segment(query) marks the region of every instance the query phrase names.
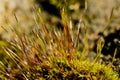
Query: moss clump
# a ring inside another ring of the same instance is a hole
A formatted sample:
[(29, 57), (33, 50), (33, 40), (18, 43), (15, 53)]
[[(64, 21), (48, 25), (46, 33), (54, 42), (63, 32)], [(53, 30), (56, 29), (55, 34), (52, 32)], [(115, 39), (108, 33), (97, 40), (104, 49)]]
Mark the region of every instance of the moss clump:
[[(49, 67), (45, 65), (42, 67), (37, 71), (36, 72), (40, 71), (38, 72), (40, 73), (42, 73), (38, 76), (43, 78), (46, 79), (51, 79), (49, 80), (56, 79), (65, 79), (76, 80), (80, 79), (81, 80), (90, 80), (88, 79), (97, 80), (118, 80), (117, 73), (113, 72), (113, 70), (111, 69), (112, 68), (103, 64), (97, 63), (93, 63), (89, 61), (84, 61), (74, 60), (67, 62), (63, 60), (59, 61), (58, 60), (54, 61), (51, 65), (50, 63)], [(36, 74), (35, 72), (34, 74)]]
[[(6, 63), (2, 62), (0, 62), (0, 75), (1, 79), (19, 79), (23, 80), (27, 79), (31, 80), (36, 79), (47, 79), (52, 80), (61, 79), (65, 79), (78, 80), (76, 79), (85, 80), (90, 80), (88, 79), (95, 80), (100, 80), (104, 79), (111, 80), (119, 80), (118, 78), (118, 74), (111, 69), (111, 66), (98, 63), (99, 61), (99, 55), (102, 47), (100, 47), (101, 44), (98, 45), (98, 54), (95, 60), (91, 62), (90, 61), (87, 57), (87, 50), (88, 52), (87, 43), (87, 30), (84, 24), (83, 24), (81, 20), (78, 27), (75, 32), (74, 30), (70, 29), (70, 22), (66, 15), (64, 10), (61, 11), (63, 26), (64, 30), (62, 31), (55, 28), (46, 26), (46, 25), (42, 17), (42, 15), (40, 9), (39, 9), (37, 15), (36, 13), (37, 18), (35, 18), (35, 22), (37, 26), (35, 26), (35, 28), (31, 30), (29, 34), (26, 34), (23, 30), (23, 32), (18, 20), (18, 29), (12, 28), (11, 29), (13, 33), (15, 36), (13, 40), (9, 42), (10, 47), (4, 48), (5, 52), (8, 54), (10, 61), (6, 60)], [(82, 44), (79, 40), (80, 34), (80, 29), (82, 29), (83, 42)], [(81, 48), (80, 45), (84, 45)]]

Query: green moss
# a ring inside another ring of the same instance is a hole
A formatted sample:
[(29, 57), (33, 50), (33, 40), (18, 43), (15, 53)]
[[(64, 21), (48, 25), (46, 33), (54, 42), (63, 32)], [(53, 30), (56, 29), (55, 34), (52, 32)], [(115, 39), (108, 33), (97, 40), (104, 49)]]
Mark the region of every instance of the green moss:
[[(60, 79), (61, 80), (63, 79), (74, 80), (119, 80), (117, 72), (113, 71), (110, 65), (107, 65), (99, 63), (99, 60), (101, 52), (102, 46), (103, 45), (99, 40), (98, 45), (97, 54), (98, 54), (95, 59), (96, 60), (90, 61), (88, 57), (87, 59), (88, 45), (88, 35), (86, 26), (80, 20), (79, 25), (75, 32), (75, 30), (70, 29), (70, 21), (67, 16), (63, 9), (61, 13), (63, 24), (64, 31), (57, 30), (55, 27), (50, 27), (51, 29), (47, 26), (43, 18), (42, 17), (41, 10), (39, 9), (37, 14), (36, 15), (38, 19), (39, 17), (38, 21), (35, 17), (35, 22), (37, 26), (36, 26), (29, 32), (32, 34), (27, 34), (23, 32), (18, 20), (18, 27), (19, 30), (14, 29), (16, 28), (11, 28), (14, 35), (15, 35), (15, 39), (12, 40), (14, 41), (9, 42), (9, 47), (4, 48), (4, 49), (6, 53), (9, 57), (9, 62), (6, 58), (4, 61), (0, 62), (0, 75), (4, 80), (4, 78), (11, 79), (21, 79), (26, 80), (26, 79), (30, 80), (41, 79), (56, 80)], [(83, 42), (79, 42), (79, 38), (81, 35), (83, 38)], [(81, 49), (80, 48), (78, 44), (79, 44), (83, 45)], [(82, 33), (79, 32), (80, 28), (82, 31)], [(3, 62), (6, 61), (6, 63)], [(38, 24), (40, 23), (41, 25)]]

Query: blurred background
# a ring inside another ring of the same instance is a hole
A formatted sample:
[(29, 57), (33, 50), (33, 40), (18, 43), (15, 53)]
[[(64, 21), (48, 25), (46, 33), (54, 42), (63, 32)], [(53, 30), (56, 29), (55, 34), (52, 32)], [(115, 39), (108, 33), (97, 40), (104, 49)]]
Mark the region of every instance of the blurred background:
[[(16, 23), (15, 19), (14, 14), (15, 13), (19, 21), (24, 28), (27, 28), (27, 26), (33, 26), (34, 23), (32, 15), (32, 8), (36, 5), (38, 6), (36, 7), (41, 7), (43, 14), (44, 12), (44, 17), (45, 19), (56, 23), (56, 25), (58, 20), (59, 22), (60, 16), (60, 8), (65, 7), (66, 10), (69, 17), (72, 18), (74, 25), (76, 25), (81, 17), (82, 16), (84, 15), (84, 19), (85, 23), (91, 32), (96, 33), (98, 33), (103, 30), (107, 23), (111, 14), (112, 9), (114, 8), (112, 19), (111, 23), (109, 25), (110, 27), (108, 28), (117, 29), (118, 29), (120, 24), (120, 0), (98, 0), (100, 1), (92, 0), (57, 0), (0, 0), (0, 26), (2, 26), (6, 27), (11, 25), (13, 26), (14, 24), (14, 27)], [(85, 1), (87, 1), (87, 7), (85, 12)], [(3, 30), (1, 28), (0, 30), (0, 34), (2, 34)]]

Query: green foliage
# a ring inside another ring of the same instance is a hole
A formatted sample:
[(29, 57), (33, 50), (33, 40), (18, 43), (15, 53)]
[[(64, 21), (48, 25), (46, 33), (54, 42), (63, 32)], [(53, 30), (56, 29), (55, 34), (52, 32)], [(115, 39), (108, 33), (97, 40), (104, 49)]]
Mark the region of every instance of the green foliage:
[[(0, 75), (1, 79), (10, 79), (15, 80), (13, 79), (28, 80), (33, 80), (38, 79), (47, 80), (45, 79), (54, 80), (63, 79), (76, 80), (80, 79), (81, 80), (119, 80), (118, 78), (118, 74), (112, 70), (111, 66), (99, 63), (98, 59), (101, 52), (102, 45), (100, 42), (98, 45), (98, 54), (95, 60), (95, 61), (90, 62), (90, 61), (87, 57), (88, 46), (87, 41), (87, 36), (88, 36), (86, 27), (82, 23), (82, 21), (80, 21), (78, 28), (74, 30), (70, 29), (70, 21), (65, 13), (64, 8), (61, 12), (62, 19), (63, 23), (63, 26), (64, 30), (59, 30), (54, 27), (52, 27), (46, 26), (46, 24), (42, 17), (41, 11), (42, 10), (38, 9), (38, 12), (34, 17), (36, 25), (27, 35), (22, 29), (21, 26), (17, 20), (18, 25), (18, 29), (16, 29), (12, 27), (11, 28), (12, 31), (15, 36), (13, 40), (9, 42), (10, 47), (8, 47), (4, 48), (4, 49), (6, 53), (9, 57), (9, 62), (7, 59), (5, 64), (4, 61), (0, 62)], [(83, 39), (83, 45), (82, 47), (78, 46), (82, 43), (79, 42), (79, 38), (82, 34)], [(80, 28), (82, 32), (80, 35)]]

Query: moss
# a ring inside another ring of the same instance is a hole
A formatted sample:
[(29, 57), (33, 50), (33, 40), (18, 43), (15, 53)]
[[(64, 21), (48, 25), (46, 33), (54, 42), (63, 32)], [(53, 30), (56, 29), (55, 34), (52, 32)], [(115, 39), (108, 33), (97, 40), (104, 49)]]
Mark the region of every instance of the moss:
[[(64, 9), (62, 9), (61, 14), (62, 19), (63, 31), (61, 30), (56, 29), (56, 27), (53, 27), (47, 26), (42, 16), (41, 10), (39, 9), (35, 11), (39, 12), (34, 17), (36, 25), (32, 28), (31, 29), (30, 34), (26, 34), (17, 20), (17, 23), (18, 29), (11, 27), (11, 31), (14, 36), (13, 41), (12, 39), (9, 43), (8, 41), (10, 47), (5, 47), (4, 49), (5, 53), (9, 56), (9, 62), (6, 58), (5, 60), (0, 62), (0, 76), (3, 80), (4, 78), (11, 79), (19, 79), (24, 80), (28, 79), (31, 80), (35, 79), (56, 80), (60, 79), (61, 80), (67, 79), (74, 80), (119, 80), (118, 75), (118, 73), (112, 70), (111, 65), (112, 64), (108, 65), (102, 64), (98, 61), (100, 61), (100, 57), (102, 46), (103, 48), (103, 44), (100, 40), (98, 43), (97, 52), (96, 58), (94, 60), (90, 61), (88, 57), (87, 57), (89, 53), (88, 44), (88, 31), (82, 19), (80, 21), (78, 27), (74, 29), (74, 30), (69, 27), (73, 25), (71, 25), (70, 22), (73, 21), (69, 19)], [(82, 41), (80, 41), (80, 36), (82, 36)], [(3, 62), (6, 61), (6, 63)]]

